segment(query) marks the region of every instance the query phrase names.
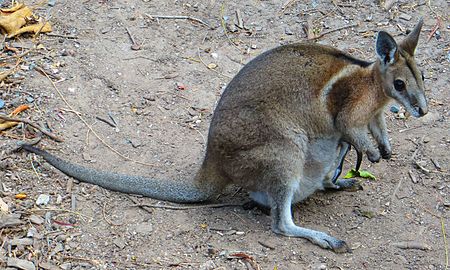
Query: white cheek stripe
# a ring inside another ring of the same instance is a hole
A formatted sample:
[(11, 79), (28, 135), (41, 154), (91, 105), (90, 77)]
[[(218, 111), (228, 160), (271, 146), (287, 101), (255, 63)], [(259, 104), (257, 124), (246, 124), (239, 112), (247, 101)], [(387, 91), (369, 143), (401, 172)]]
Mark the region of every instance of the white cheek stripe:
[(321, 97), (322, 101), (325, 101), (328, 95), (331, 91), (332, 90), (335, 83), (342, 79), (350, 76), (357, 71), (361, 69), (361, 67), (357, 65), (348, 65), (344, 67), (338, 72), (331, 77), (322, 89), (321, 92)]

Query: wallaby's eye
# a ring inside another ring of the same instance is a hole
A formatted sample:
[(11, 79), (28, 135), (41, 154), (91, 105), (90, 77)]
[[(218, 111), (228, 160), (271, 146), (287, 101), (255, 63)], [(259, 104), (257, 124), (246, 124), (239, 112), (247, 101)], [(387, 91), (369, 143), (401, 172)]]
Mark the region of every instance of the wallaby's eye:
[(394, 86), (397, 91), (403, 91), (405, 89), (405, 85), (404, 81), (403, 81), (399, 79), (398, 79), (394, 81)]

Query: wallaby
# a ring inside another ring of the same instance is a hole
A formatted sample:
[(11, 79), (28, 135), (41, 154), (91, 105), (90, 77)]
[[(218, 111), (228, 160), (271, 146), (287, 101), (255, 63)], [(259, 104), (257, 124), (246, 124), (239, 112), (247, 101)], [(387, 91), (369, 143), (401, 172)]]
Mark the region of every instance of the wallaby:
[[(418, 117), (427, 113), (427, 104), (424, 93), (423, 79), (413, 57), (423, 22), (421, 19), (409, 35), (399, 45), (387, 32), (379, 31), (376, 41), (377, 61), (371, 62), (362, 61), (334, 48), (312, 43), (298, 43), (277, 47), (262, 54), (245, 65), (226, 87), (214, 112), (209, 131), (205, 158), (193, 182), (170, 180), (160, 180), (146, 177), (125, 175), (91, 169), (65, 161), (35, 147), (24, 145), (24, 149), (42, 156), (51, 164), (66, 174), (84, 182), (92, 183), (111, 190), (139, 194), (157, 199), (181, 203), (199, 202), (211, 199), (229, 184), (235, 184), (249, 190), (251, 199), (271, 208), (272, 230), (281, 235), (305, 238), (318, 245), (339, 252), (348, 251), (346, 243), (325, 233), (296, 226), (291, 217), (291, 205), (302, 200), (317, 190), (327, 186), (338, 187), (349, 183), (336, 181), (335, 175), (350, 144), (360, 153), (367, 153), (369, 161), (376, 162), (382, 157), (389, 158), (391, 150), (388, 140), (383, 110), (390, 99), (396, 99), (413, 116)], [(373, 145), (368, 135), (370, 131), (378, 144), (379, 152)]]

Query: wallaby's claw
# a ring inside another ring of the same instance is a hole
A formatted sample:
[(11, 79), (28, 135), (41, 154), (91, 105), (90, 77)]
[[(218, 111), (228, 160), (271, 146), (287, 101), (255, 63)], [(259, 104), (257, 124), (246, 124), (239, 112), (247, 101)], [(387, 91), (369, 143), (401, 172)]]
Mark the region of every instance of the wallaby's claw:
[(390, 147), (385, 145), (381, 145), (378, 147), (382, 158), (387, 160), (391, 158), (392, 153)]

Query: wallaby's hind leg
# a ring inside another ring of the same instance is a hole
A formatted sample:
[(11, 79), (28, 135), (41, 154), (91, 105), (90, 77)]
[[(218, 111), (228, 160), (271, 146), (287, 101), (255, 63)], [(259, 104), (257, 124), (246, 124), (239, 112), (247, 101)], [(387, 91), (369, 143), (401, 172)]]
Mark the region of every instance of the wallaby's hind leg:
[(272, 229), (275, 233), (287, 236), (305, 238), (323, 248), (330, 249), (338, 253), (346, 252), (349, 251), (347, 244), (343, 241), (330, 236), (327, 234), (322, 232), (304, 228), (295, 225), (291, 215), (291, 207), (294, 191), (298, 188), (298, 184), (291, 183), (290, 186), (283, 185), (276, 191), (271, 193), (269, 196), (271, 203), (271, 207)]

